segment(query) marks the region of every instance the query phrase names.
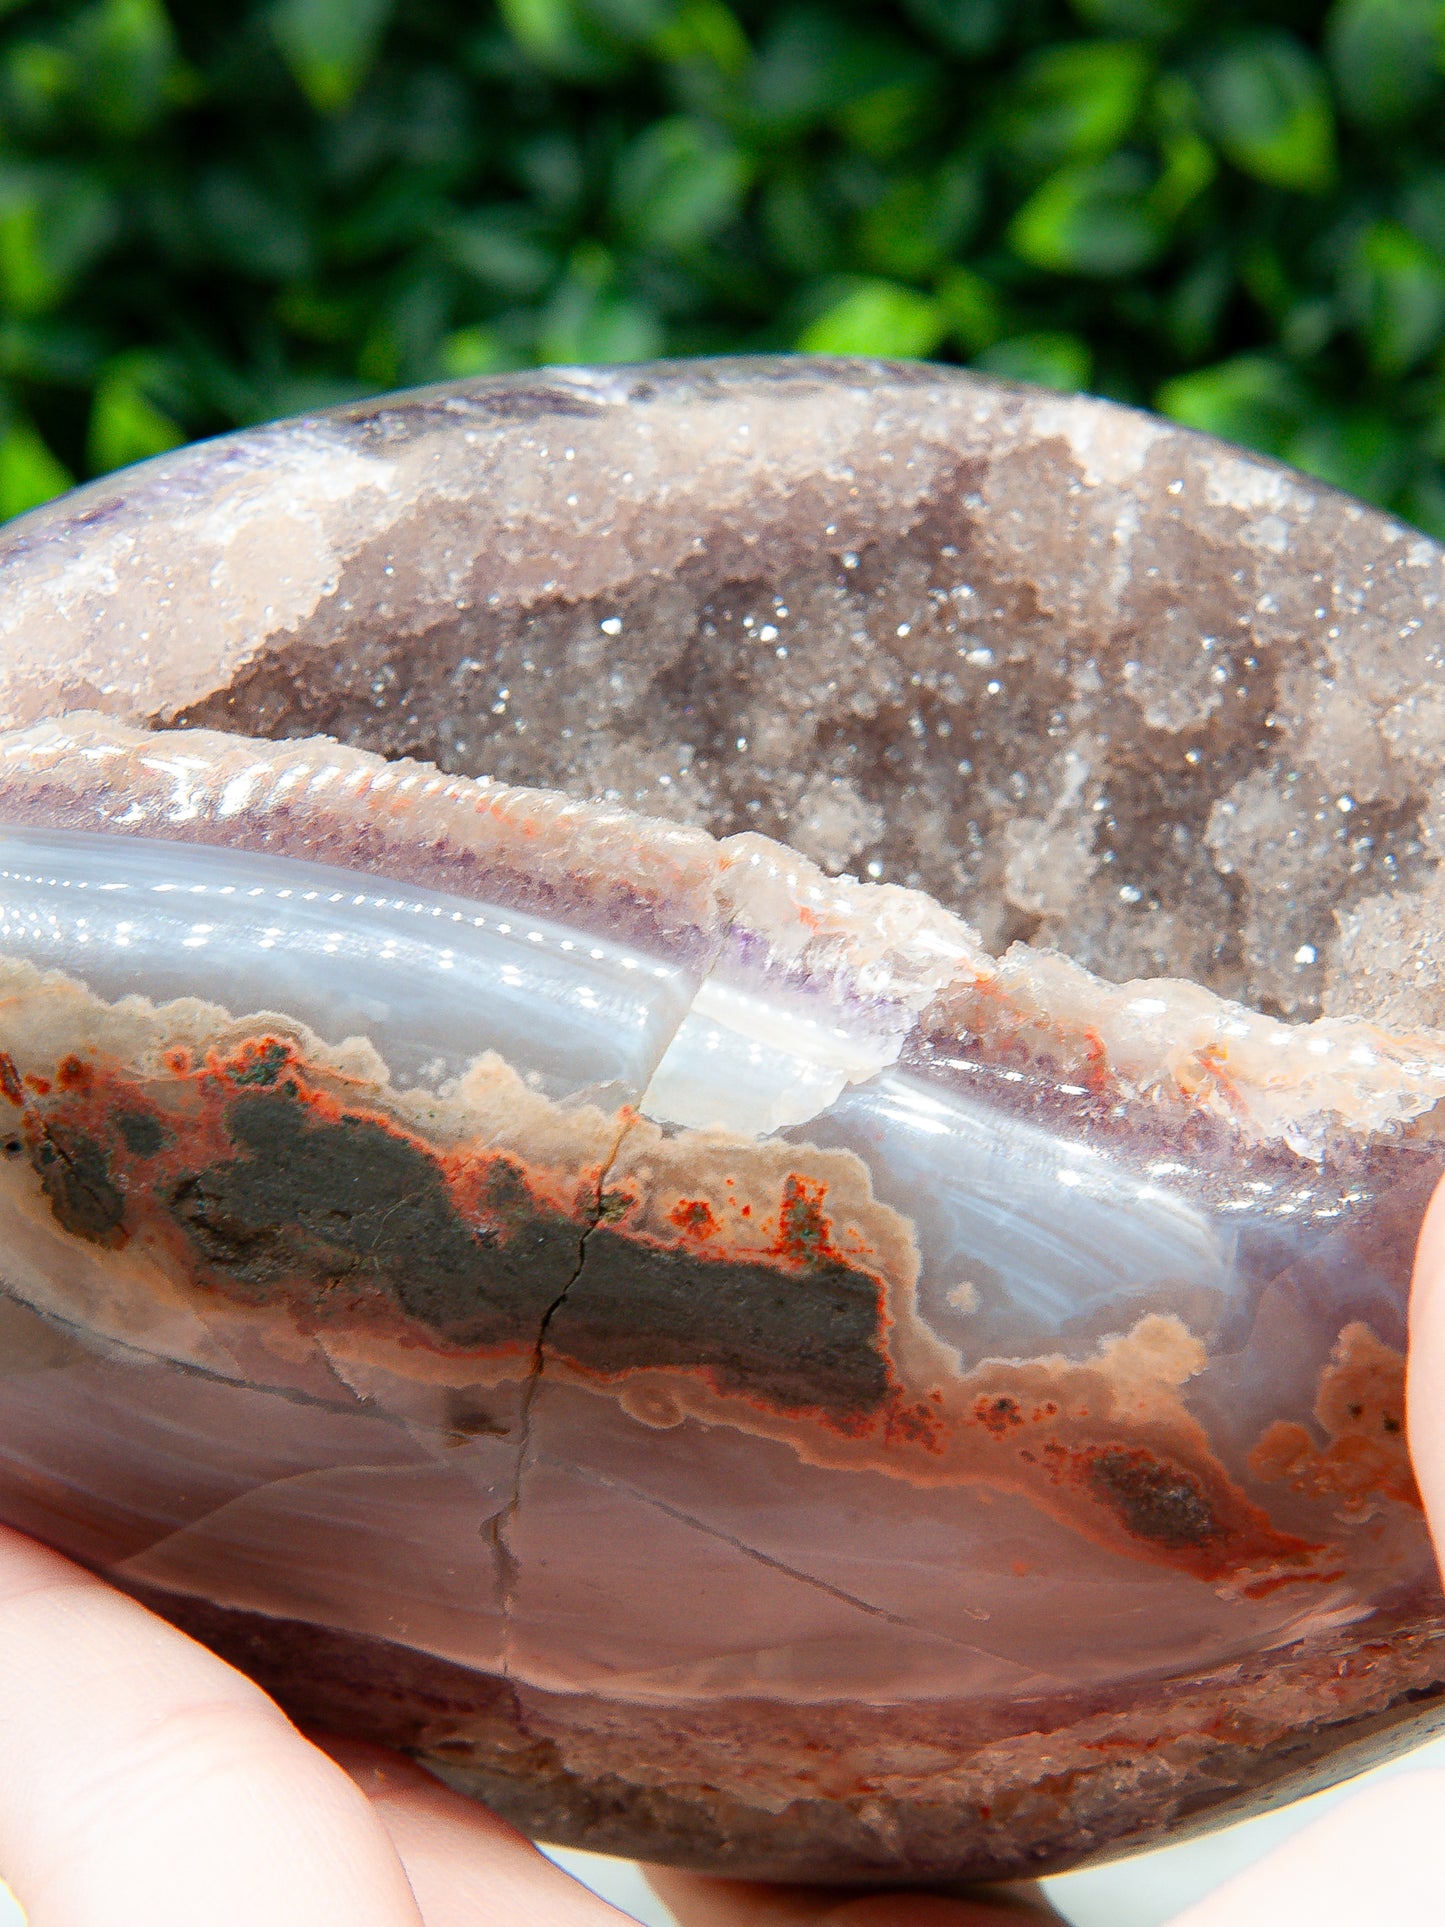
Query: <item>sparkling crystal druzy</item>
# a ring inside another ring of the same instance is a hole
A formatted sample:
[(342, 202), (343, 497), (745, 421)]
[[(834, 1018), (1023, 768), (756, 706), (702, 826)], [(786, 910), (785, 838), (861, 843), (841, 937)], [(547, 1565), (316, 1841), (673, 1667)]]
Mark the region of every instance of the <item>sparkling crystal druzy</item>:
[(405, 1747), (545, 1838), (772, 1877), (902, 1881), (1055, 1868), (1286, 1797), (1411, 1737), (1445, 1704), (1445, 1617), (1401, 1429), (1406, 1289), (1416, 1231), (1445, 1156), (1443, 552), (1428, 540), (1294, 474), (1127, 410), (932, 370), (791, 360), (526, 376), (390, 398), (213, 442), (95, 485), (5, 531), (0, 566), (0, 1514), (92, 1565), (238, 1662), (305, 1720)]

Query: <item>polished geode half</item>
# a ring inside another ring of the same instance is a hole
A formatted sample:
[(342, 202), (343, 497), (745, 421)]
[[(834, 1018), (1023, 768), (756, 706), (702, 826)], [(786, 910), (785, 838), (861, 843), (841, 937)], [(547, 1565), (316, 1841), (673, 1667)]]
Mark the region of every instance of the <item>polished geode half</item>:
[(790, 360), (545, 373), (404, 395), (225, 438), (104, 481), (10, 527), (0, 553), (0, 1515), (90, 1564), (235, 1660), (306, 1721), (400, 1745), (546, 1839), (780, 1879), (919, 1881), (1052, 1870), (1285, 1798), (1413, 1738), (1445, 1708), (1445, 1613), (1402, 1431), (1406, 1293), (1416, 1232), (1445, 1157), (1442, 550), (1306, 478), (1131, 411), (929, 369)]

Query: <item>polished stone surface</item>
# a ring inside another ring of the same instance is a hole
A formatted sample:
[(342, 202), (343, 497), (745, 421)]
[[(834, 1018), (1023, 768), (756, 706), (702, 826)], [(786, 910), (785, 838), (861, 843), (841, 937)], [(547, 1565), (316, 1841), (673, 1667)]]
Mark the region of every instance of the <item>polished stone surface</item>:
[(1345, 1771), (1445, 1713), (1445, 1616), (1402, 1433), (1405, 1305), (1414, 1236), (1445, 1155), (1438, 834), (1445, 710), (1438, 547), (1304, 478), (1132, 412), (925, 369), (787, 361), (552, 373), (401, 396), (183, 451), (26, 518), (0, 540), (0, 1125), (0, 1513), (97, 1566), (254, 1672), (301, 1717), (407, 1746), (545, 1838), (778, 1877), (889, 1880), (1037, 1871), (1210, 1823)]

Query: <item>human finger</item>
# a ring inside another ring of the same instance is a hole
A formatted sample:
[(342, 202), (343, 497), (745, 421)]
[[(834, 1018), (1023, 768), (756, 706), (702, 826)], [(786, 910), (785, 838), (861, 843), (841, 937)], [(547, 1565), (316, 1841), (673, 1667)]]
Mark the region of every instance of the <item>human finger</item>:
[[(1400, 1773), (1336, 1804), (1278, 1848), (1181, 1915), (1172, 1927), (1242, 1927), (1242, 1923), (1306, 1920), (1314, 1927), (1357, 1927), (1361, 1920), (1389, 1922), (1396, 1927), (1437, 1917), (1441, 1870), (1434, 1847), (1445, 1811), (1445, 1773)], [(1406, 1413), (1414, 1469), (1439, 1559), (1445, 1544), (1445, 1188), (1440, 1187), (1432, 1200), (1418, 1241), (1411, 1301)]]
[(1445, 1550), (1445, 1185), (1443, 1181), (1436, 1191), (1426, 1215), (1418, 1243), (1411, 1296), (1406, 1405), (1407, 1430), (1412, 1462), (1439, 1560)]
[(1170, 1923), (1170, 1927), (1268, 1927), (1287, 1922), (1309, 1923), (1309, 1927), (1359, 1927), (1366, 1921), (1384, 1927), (1422, 1927), (1439, 1918), (1441, 1869), (1436, 1845), (1445, 1813), (1445, 1772), (1398, 1773), (1331, 1807), (1320, 1818)]
[(224, 1662), (128, 1598), (18, 1533), (0, 1529), (0, 1867), (34, 1927), (265, 1927), (422, 1927), (398, 1853), (362, 1794), (334, 1763), (302, 1737), (264, 1693)]
[(321, 1735), (316, 1741), (346, 1770), (384, 1824), (404, 1866), (427, 1927), (476, 1927), (483, 1921), (495, 1927), (624, 1927), (627, 1918), (548, 1860), (523, 1834), (481, 1805), (457, 1795), (415, 1763), (385, 1750)]
[(682, 1927), (1042, 1927), (1062, 1920), (1034, 1884), (982, 1889), (971, 1895), (906, 1891), (880, 1892), (722, 1879), (667, 1868), (645, 1868), (649, 1882)]

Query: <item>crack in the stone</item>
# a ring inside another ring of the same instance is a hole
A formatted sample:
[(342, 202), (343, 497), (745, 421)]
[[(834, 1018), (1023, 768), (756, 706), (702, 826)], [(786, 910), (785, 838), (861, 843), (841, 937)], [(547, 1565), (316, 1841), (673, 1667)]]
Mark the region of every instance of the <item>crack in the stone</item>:
[[(533, 1408), (545, 1367), (546, 1340), (550, 1325), (578, 1281), (585, 1266), (588, 1242), (601, 1221), (606, 1185), (625, 1141), (640, 1119), (636, 1111), (622, 1123), (599, 1172), (590, 1218), (579, 1236), (576, 1265), (542, 1315), (520, 1400), (518, 1448), (511, 1493), (502, 1507), (482, 1522), (481, 1530), (491, 1536), (497, 1554), (502, 1625), (502, 1676), (511, 1677), (511, 1644), (518, 1565), (507, 1540), (507, 1532), (518, 1512), (531, 1442)], [(735, 911), (721, 919), (711, 949), (685, 1003), (657, 1049), (644, 1078), (639, 1079), (639, 1107), (656, 1074), (713, 975), (738, 917)], [(712, 908), (720, 912), (722, 905), (715, 875)]]
[[(624, 1142), (640, 1118), (640, 1110), (620, 1128), (600, 1172), (590, 1218), (579, 1238), (577, 1260), (573, 1270), (542, 1315), (520, 1401), (518, 1449), (511, 1493), (502, 1507), (482, 1522), (481, 1530), (491, 1536), (497, 1554), (502, 1625), (502, 1677), (511, 1678), (511, 1642), (518, 1570), (506, 1533), (518, 1514), (531, 1444), (533, 1409), (544, 1371), (547, 1334), (554, 1319), (578, 1281), (585, 1266), (588, 1242), (601, 1221), (606, 1185)], [(729, 940), (742, 915), (735, 905), (719, 919), (710, 950), (682, 1010), (668, 1030), (640, 1084), (638, 1107), (644, 1102), (659, 1069), (717, 970)], [(713, 910), (721, 913), (720, 870), (714, 880)], [(891, 1618), (884, 1610), (853, 1601), (860, 1609)], [(792, 1575), (831, 1591), (825, 1582), (809, 1580), (807, 1574)], [(910, 1622), (895, 1619), (897, 1625), (908, 1626)], [(720, 853), (725, 839), (716, 839)]]
[[(359, 1392), (340, 1377), (323, 1351), (318, 1348), (317, 1357), (346, 1397), (344, 1404), (298, 1387), (258, 1382), (246, 1376), (239, 1362), (232, 1358), (230, 1372), (108, 1333), (99, 1332), (56, 1310), (36, 1304), (9, 1285), (0, 1282), (0, 1303), (13, 1304), (70, 1339), (92, 1357), (103, 1359), (110, 1353), (171, 1368), (184, 1375), (233, 1390), (347, 1417), (362, 1413), (403, 1430), (408, 1422), (399, 1415), (389, 1413), (370, 1395)], [(219, 1338), (206, 1327), (206, 1336), (223, 1351)]]
[[(547, 1335), (552, 1322), (578, 1280), (585, 1266), (588, 1242), (601, 1220), (606, 1186), (626, 1138), (635, 1127), (636, 1119), (630, 1115), (620, 1126), (599, 1172), (589, 1218), (579, 1236), (575, 1266), (541, 1316), (526, 1379), (521, 1390), (519, 1410), (519, 1437), (511, 1492), (502, 1506), (482, 1522), (482, 1532), (490, 1534), (497, 1553), (501, 1618), (501, 1677), (511, 1679), (511, 1641), (518, 1567), (506, 1533), (518, 1512), (531, 1441), (533, 1409), (545, 1367)], [(671, 1035), (659, 1055), (659, 1062), (672, 1040)]]
[(990, 1653), (992, 1649), (917, 1622), (862, 1599), (820, 1577), (797, 1568), (738, 1539), (717, 1526), (638, 1488), (626, 1480), (615, 1478), (594, 1469), (573, 1465), (568, 1468), (583, 1480), (613, 1491), (621, 1492), (675, 1520), (719, 1541), (754, 1561), (893, 1626), (971, 1653)]

